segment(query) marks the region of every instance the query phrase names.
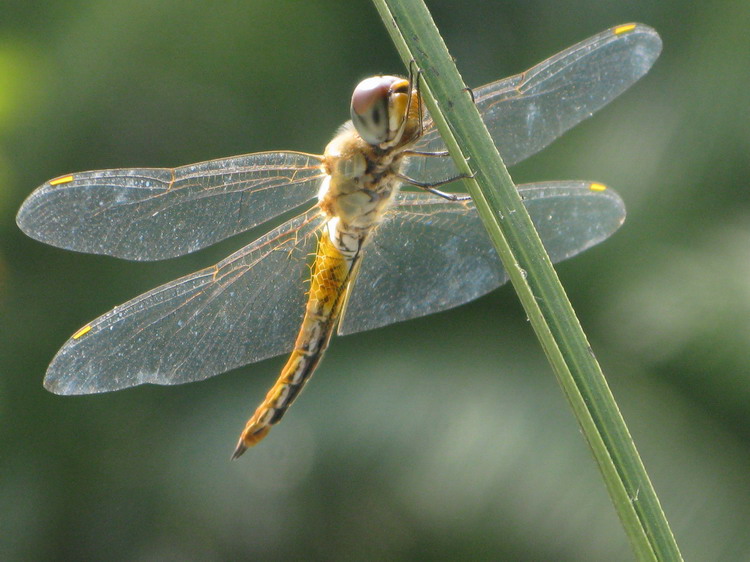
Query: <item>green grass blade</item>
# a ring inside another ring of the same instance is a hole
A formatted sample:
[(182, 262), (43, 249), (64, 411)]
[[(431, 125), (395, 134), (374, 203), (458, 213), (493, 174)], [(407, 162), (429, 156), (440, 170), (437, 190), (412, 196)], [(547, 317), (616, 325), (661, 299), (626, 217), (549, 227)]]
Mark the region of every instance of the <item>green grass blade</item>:
[(622, 523), (638, 559), (646, 560), (682, 560), (681, 555), (647, 474), (627, 428), (579, 323), (514, 185), (422, 0), (373, 0), (405, 63), (413, 62), (423, 71), (421, 85), (426, 104), (460, 171), (476, 177), (466, 182), (482, 219), (507, 271), (538, 337), (590, 446)]

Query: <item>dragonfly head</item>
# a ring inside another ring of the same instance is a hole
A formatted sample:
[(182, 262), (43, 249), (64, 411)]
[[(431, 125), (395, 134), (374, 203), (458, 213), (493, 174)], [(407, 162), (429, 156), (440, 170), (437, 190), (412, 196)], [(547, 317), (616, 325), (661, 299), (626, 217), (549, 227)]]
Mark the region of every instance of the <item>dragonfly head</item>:
[[(418, 96), (412, 89), (410, 81), (402, 77), (390, 76), (374, 76), (361, 81), (354, 90), (351, 103), (351, 119), (359, 135), (369, 144), (383, 148), (397, 146), (404, 138), (404, 132), (409, 128), (412, 137), (418, 125), (419, 114), (418, 107), (419, 103)], [(413, 121), (417, 122), (415, 127)]]

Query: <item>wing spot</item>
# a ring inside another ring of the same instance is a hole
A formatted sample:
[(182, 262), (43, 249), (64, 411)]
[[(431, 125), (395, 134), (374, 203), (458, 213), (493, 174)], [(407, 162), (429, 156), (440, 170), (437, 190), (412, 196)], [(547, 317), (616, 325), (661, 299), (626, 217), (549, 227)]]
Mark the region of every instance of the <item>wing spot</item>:
[(49, 182), (50, 186), (54, 186), (62, 184), (69, 183), (73, 181), (74, 177), (73, 175), (69, 175), (61, 177), (54, 179)]
[(616, 27), (614, 30), (614, 35), (619, 35), (630, 32), (636, 28), (636, 24), (627, 24)]
[(590, 190), (596, 192), (602, 192), (606, 190), (607, 186), (600, 183), (592, 183), (588, 186)]
[(86, 325), (73, 334), (72, 339), (76, 340), (79, 339), (91, 331), (92, 327), (91, 325)]

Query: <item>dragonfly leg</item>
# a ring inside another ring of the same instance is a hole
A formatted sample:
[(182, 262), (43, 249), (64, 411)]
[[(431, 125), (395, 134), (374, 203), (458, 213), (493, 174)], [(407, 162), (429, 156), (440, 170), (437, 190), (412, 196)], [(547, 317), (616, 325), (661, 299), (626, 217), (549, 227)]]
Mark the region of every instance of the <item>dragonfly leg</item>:
[(467, 175), (463, 174), (435, 182), (431, 183), (419, 181), (400, 174), (398, 174), (398, 178), (405, 183), (419, 188), (451, 201), (466, 201), (471, 199), (471, 197), (467, 195), (460, 196), (438, 190), (436, 187), (444, 185), (462, 179), (474, 177), (474, 175)]
[(423, 104), (421, 99), (419, 79), (423, 71), (418, 66), (415, 59), (411, 58), (409, 65), (409, 78), (410, 90), (416, 90), (417, 94), (416, 98), (420, 100), (418, 106), (418, 133), (417, 137), (421, 137), (424, 129), (423, 114)]
[(425, 151), (407, 150), (402, 153), (406, 156), (412, 156), (435, 157), (446, 157), (450, 155), (448, 151), (434, 151), (436, 152)]

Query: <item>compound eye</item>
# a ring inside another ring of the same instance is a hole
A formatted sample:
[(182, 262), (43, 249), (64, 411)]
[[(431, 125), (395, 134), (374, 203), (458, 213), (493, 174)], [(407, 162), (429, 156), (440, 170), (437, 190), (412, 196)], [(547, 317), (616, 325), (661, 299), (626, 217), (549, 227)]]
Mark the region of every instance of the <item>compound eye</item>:
[(389, 140), (390, 135), (389, 118), (389, 99), (393, 77), (378, 76), (365, 79), (357, 85), (352, 95), (351, 108), (351, 115), (352, 121), (359, 135), (368, 143), (372, 145), (378, 145)]

